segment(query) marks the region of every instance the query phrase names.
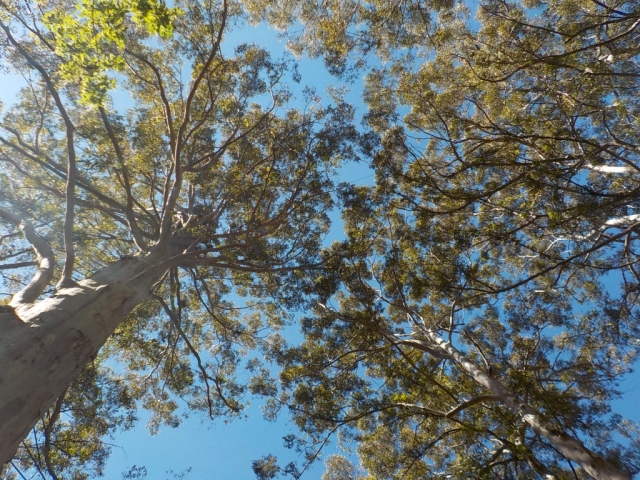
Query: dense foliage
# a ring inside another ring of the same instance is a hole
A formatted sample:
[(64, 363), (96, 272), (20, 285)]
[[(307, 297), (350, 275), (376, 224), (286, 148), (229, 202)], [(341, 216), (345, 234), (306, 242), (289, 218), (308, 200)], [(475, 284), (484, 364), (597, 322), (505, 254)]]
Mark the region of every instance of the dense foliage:
[(152, 411), (151, 429), (179, 423), (178, 400), (210, 417), (238, 416), (245, 406), (247, 386), (233, 379), (245, 352), (253, 349), (288, 316), (283, 309), (300, 303), (305, 270), (316, 268), (331, 206), (332, 173), (345, 155), (352, 157), (350, 142), (355, 138), (350, 106), (337, 101), (324, 107), (311, 90), (298, 93), (297, 109), (290, 106), (293, 86), (299, 77), (289, 60), (274, 59), (261, 47), (245, 43), (230, 54), (222, 53), (221, 42), (234, 23), (240, 22), (240, 4), (185, 2), (168, 9), (159, 3), (94, 2), (6, 3), (1, 4), (2, 50), (6, 67), (25, 76), (26, 86), (0, 119), (1, 206), (3, 219), (1, 251), (4, 285), (15, 293), (33, 273), (20, 267), (38, 264), (12, 218), (30, 221), (56, 254), (58, 287), (70, 286), (119, 259), (161, 257), (165, 272), (154, 286), (152, 294), (113, 334), (110, 342), (45, 416), (21, 446), (14, 464), (56, 478), (83, 478), (100, 474), (109, 448), (102, 437), (132, 425), (135, 402)]
[[(318, 281), (319, 306), (301, 322), (307, 340), (300, 346), (275, 344), (269, 353), (282, 367), (282, 392), (272, 405), (290, 404), (291, 412), (316, 447), (337, 430), (357, 441), (359, 461), (373, 478), (583, 478), (552, 437), (559, 432), (579, 438), (627, 473), (639, 472), (638, 431), (608, 409), (622, 375), (630, 371), (638, 348), (638, 163), (638, 4), (634, 2), (488, 2), (426, 5), (420, 2), (300, 2), (298, 15), (309, 22), (291, 40), (295, 46), (323, 57), (331, 69), (348, 76), (354, 58), (385, 61), (367, 71), (364, 98), (368, 106), (367, 125), (379, 141), (370, 161), (376, 176), (374, 186), (344, 185), (341, 192), (347, 241), (332, 248), (343, 260), (334, 264), (333, 274)], [(332, 461), (337, 478), (356, 478), (340, 460)], [(284, 14), (275, 4), (265, 18), (291, 21)], [(339, 286), (336, 295), (327, 295), (326, 285)], [(532, 418), (547, 422), (545, 433)], [(614, 431), (627, 438), (621, 447)]]
[[(287, 409), (302, 433), (286, 440), (314, 462), (331, 434), (357, 449), (359, 466), (338, 455), (328, 458), (326, 479), (401, 478), (627, 478), (640, 471), (639, 429), (609, 410), (623, 376), (629, 372), (638, 353), (639, 237), (638, 34), (640, 7), (637, 2), (584, 0), (447, 2), (393, 1), (175, 2), (171, 8), (151, 2), (103, 2), (1, 3), (0, 15), (6, 64), (27, 77), (27, 86), (0, 120), (0, 208), (31, 220), (57, 253), (64, 253), (60, 285), (66, 285), (128, 255), (144, 256), (170, 243), (177, 251), (150, 298), (120, 325), (98, 357), (41, 420), (17, 454), (19, 465), (57, 479), (100, 474), (109, 449), (100, 438), (132, 424), (136, 401), (153, 412), (152, 427), (177, 424), (177, 399), (213, 418), (239, 415), (247, 392), (266, 396), (268, 417)], [(294, 67), (255, 45), (243, 45), (227, 56), (220, 48), (229, 27), (260, 20), (287, 31), (291, 50), (323, 59), (329, 71), (347, 83), (364, 74), (363, 101), (368, 108), (360, 132), (353, 126), (353, 107), (336, 98), (326, 107), (310, 91), (294, 101), (288, 84), (299, 79)], [(376, 175), (374, 185), (333, 184), (335, 166), (360, 154)], [(2, 259), (17, 268), (33, 263), (32, 252), (13, 227), (6, 226), (0, 246)], [(299, 476), (307, 464), (281, 467), (271, 455), (253, 464), (258, 477)], [(346, 240), (321, 249), (335, 199), (342, 210)], [(289, 342), (277, 330), (294, 309), (303, 309), (301, 345)], [(253, 358), (247, 365), (254, 378), (246, 385), (234, 379), (245, 353), (258, 348), (280, 371)], [(31, 272), (3, 268), (5, 284), (16, 289)], [(118, 110), (113, 88), (132, 96), (132, 108)], [(122, 377), (104, 366), (114, 359), (128, 368)]]

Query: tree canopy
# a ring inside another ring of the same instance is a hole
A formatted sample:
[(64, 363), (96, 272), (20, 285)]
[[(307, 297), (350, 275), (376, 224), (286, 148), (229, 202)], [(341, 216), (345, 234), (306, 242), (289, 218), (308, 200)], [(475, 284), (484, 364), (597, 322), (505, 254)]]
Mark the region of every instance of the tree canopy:
[[(1, 257), (4, 285), (14, 291), (7, 313), (34, 327), (26, 334), (16, 326), (0, 346), (12, 360), (14, 339), (56, 330), (65, 309), (102, 318), (99, 308), (122, 298), (122, 306), (99, 334), (83, 323), (69, 327), (91, 343), (65, 375), (69, 383), (42, 395), (40, 414), (27, 426), (14, 461), (46, 478), (84, 478), (101, 474), (109, 449), (102, 437), (134, 424), (136, 403), (152, 411), (151, 429), (178, 424), (178, 400), (211, 418), (239, 416), (249, 393), (265, 396), (270, 419), (285, 409), (301, 431), (286, 442), (307, 455), (302, 465), (279, 466), (274, 455), (253, 463), (257, 477), (300, 476), (334, 433), (356, 448), (359, 466), (342, 456), (328, 457), (326, 479), (400, 478), (630, 478), (640, 470), (640, 430), (609, 408), (640, 347), (638, 244), (639, 227), (638, 46), (639, 4), (596, 0), (435, 2), (184, 1), (172, 3), (99, 1), (95, 2), (0, 3), (4, 65), (25, 76), (26, 86), (0, 119)], [(300, 80), (293, 60), (275, 58), (263, 47), (244, 43), (230, 56), (221, 47), (229, 30), (247, 22), (264, 22), (283, 30), (294, 53), (323, 58), (328, 70), (347, 86), (364, 74), (362, 100), (367, 109), (361, 127), (336, 88), (324, 103), (311, 90), (294, 99), (291, 84)], [(342, 161), (364, 161), (375, 173), (374, 185), (356, 185), (335, 176)], [(341, 208), (346, 240), (325, 246), (330, 209)], [(292, 342), (279, 329), (299, 310), (303, 342)], [(253, 376), (246, 384), (237, 379), (236, 372), (245, 366)], [(119, 107), (118, 95), (131, 97), (129, 109)], [(11, 413), (12, 396), (0, 408)]]
[[(630, 370), (638, 349), (637, 294), (638, 290), (636, 197), (638, 189), (637, 125), (638, 47), (635, 39), (639, 5), (629, 2), (480, 2), (474, 12), (464, 3), (444, 5), (413, 2), (302, 3), (297, 14), (309, 23), (290, 41), (325, 60), (335, 72), (348, 76), (354, 58), (385, 61), (367, 72), (364, 98), (369, 108), (365, 121), (379, 142), (370, 159), (377, 183), (370, 187), (344, 185), (341, 194), (348, 242), (333, 247), (339, 259), (330, 282), (340, 286), (334, 296), (320, 294), (317, 308), (301, 322), (307, 340), (300, 346), (274, 347), (270, 354), (283, 366), (281, 402), (289, 404), (299, 426), (319, 444), (339, 427), (357, 443), (360, 463), (375, 478), (580, 478), (586, 472), (596, 478), (613, 478), (617, 473), (599, 473), (569, 455), (557, 433), (584, 439), (627, 475), (638, 472), (638, 432), (608, 409), (622, 375)], [(624, 447), (613, 440), (615, 430), (630, 439)], [(275, 4), (266, 18), (286, 19)], [(330, 468), (347, 472), (344, 462), (335, 461)], [(356, 478), (352, 472), (336, 478)], [(586, 469), (577, 472), (572, 461)]]
[[(125, 322), (117, 321), (108, 344), (79, 377), (35, 426), (35, 439), (24, 440), (17, 453), (20, 466), (35, 468), (55, 478), (100, 474), (107, 450), (99, 438), (121, 426), (130, 426), (132, 404), (138, 402), (153, 412), (152, 427), (177, 424), (177, 398), (212, 418), (239, 415), (247, 386), (233, 380), (242, 352), (256, 348), (269, 324), (278, 327), (286, 316), (282, 309), (299, 303), (304, 270), (317, 268), (321, 241), (328, 227), (333, 170), (352, 149), (351, 107), (339, 102), (323, 107), (309, 91), (296, 108), (288, 106), (291, 94), (288, 85), (298, 77), (289, 60), (278, 60), (256, 45), (240, 45), (232, 56), (223, 54), (220, 45), (227, 30), (241, 15), (238, 4), (188, 2), (169, 9), (160, 4), (111, 2), (78, 4), (2, 4), (3, 60), (27, 79), (27, 85), (2, 117), (0, 141), (3, 233), (2, 258), (12, 263), (2, 270), (7, 287), (19, 290), (10, 303), (25, 322), (34, 301), (55, 292), (48, 285), (53, 276), (58, 284), (57, 298), (74, 296), (74, 287), (89, 288), (94, 283), (117, 281), (108, 265), (131, 263), (143, 266), (126, 281), (132, 282), (144, 273), (152, 276), (149, 292)], [(10, 269), (35, 262), (27, 241), (35, 247), (39, 269), (31, 284), (20, 290), (33, 272)], [(117, 110), (108, 93), (127, 91), (133, 107), (125, 111)], [(107, 358), (127, 367), (127, 375), (117, 375), (104, 366)]]

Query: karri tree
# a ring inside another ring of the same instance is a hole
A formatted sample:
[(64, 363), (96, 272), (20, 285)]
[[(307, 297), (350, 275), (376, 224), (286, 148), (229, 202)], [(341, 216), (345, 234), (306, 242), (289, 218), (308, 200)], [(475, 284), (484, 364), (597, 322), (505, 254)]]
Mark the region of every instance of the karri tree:
[[(3, 311), (0, 359), (0, 461), (13, 457), (51, 477), (99, 472), (108, 450), (99, 437), (132, 422), (136, 400), (154, 412), (152, 426), (176, 423), (176, 397), (213, 417), (240, 413), (245, 389), (269, 396), (268, 415), (288, 407), (304, 435), (286, 439), (313, 461), (331, 433), (357, 443), (360, 466), (340, 456), (329, 457), (326, 478), (461, 478), (627, 479), (640, 470), (638, 430), (609, 411), (620, 381), (631, 368), (638, 351), (639, 235), (638, 36), (640, 13), (638, 2), (581, 0), (511, 2), (327, 1), (292, 0), (281, 2), (176, 2), (171, 8), (150, 2), (3, 4), (0, 16), (6, 62), (25, 76), (28, 85), (2, 119), (0, 141), (3, 276), (17, 291)], [(225, 31), (246, 17), (291, 30), (290, 45), (295, 51), (325, 58), (329, 71), (346, 80), (365, 71), (366, 134), (355, 134), (349, 106), (320, 107), (311, 95), (301, 111), (288, 108), (287, 66), (256, 46), (240, 46), (232, 56), (221, 53)], [(356, 142), (369, 157), (376, 184), (366, 187), (344, 184), (340, 191), (347, 240), (321, 252), (334, 165)], [(315, 306), (302, 321), (304, 342), (298, 346), (260, 329), (281, 323), (281, 306), (300, 305), (302, 293)], [(259, 347), (283, 369), (277, 380), (255, 359), (248, 365), (255, 375), (248, 387), (233, 380), (242, 352)], [(272, 455), (253, 464), (259, 478), (301, 474), (299, 466), (280, 467)], [(124, 112), (111, 102), (109, 91), (131, 95), (134, 107)], [(128, 365), (128, 375), (120, 379), (105, 367), (109, 355)], [(241, 315), (229, 293), (251, 298), (252, 314)], [(24, 276), (29, 263), (36, 275)]]
[[(637, 357), (640, 334), (638, 295), (640, 291), (639, 239), (640, 225), (639, 49), (640, 4), (618, 1), (488, 2), (298, 2), (299, 10), (274, 4), (261, 16), (284, 26), (299, 17), (305, 25), (290, 37), (295, 47), (323, 57), (334, 72), (345, 76), (369, 64), (365, 92), (375, 186), (342, 186), (347, 241), (329, 250), (332, 268), (316, 280), (317, 308), (302, 323), (306, 338), (302, 346), (286, 345), (286, 339), (272, 342), (268, 354), (283, 367), (280, 391), (264, 389), (272, 398), (273, 414), (286, 405), (308, 437), (290, 441), (313, 457), (331, 433), (357, 442), (360, 463), (372, 478), (628, 479), (640, 470), (638, 429), (610, 412), (610, 401), (618, 397), (618, 383)], [(343, 458), (332, 458), (327, 478), (361, 478), (365, 475)]]
[[(152, 426), (177, 423), (177, 398), (213, 418), (242, 412), (245, 387), (233, 379), (242, 352), (257, 347), (267, 326), (282, 323), (282, 306), (295, 305), (303, 272), (317, 267), (319, 247), (328, 226), (332, 172), (354, 139), (350, 108), (336, 100), (332, 107), (322, 106), (312, 92), (305, 92), (296, 109), (289, 107), (290, 85), (299, 76), (289, 61), (277, 61), (257, 45), (242, 45), (225, 55), (221, 45), (231, 26), (242, 21), (242, 6), (232, 1), (175, 2), (170, 9), (161, 3), (143, 1), (105, 2), (3, 2), (0, 6), (0, 44), (4, 65), (25, 78), (25, 86), (0, 119), (0, 254), (4, 284), (15, 291), (0, 313), (0, 464), (15, 460), (50, 477), (99, 475), (108, 451), (100, 437), (132, 422), (136, 400), (153, 412)], [(105, 356), (127, 365), (127, 377), (117, 377), (104, 364)], [(250, 314), (228, 298), (249, 298)], [(98, 353), (111, 336), (103, 356)]]

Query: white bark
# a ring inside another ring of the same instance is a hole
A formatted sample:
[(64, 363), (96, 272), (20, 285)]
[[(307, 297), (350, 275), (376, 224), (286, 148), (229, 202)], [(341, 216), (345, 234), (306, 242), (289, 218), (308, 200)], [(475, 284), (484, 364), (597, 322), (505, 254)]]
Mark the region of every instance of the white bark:
[(9, 305), (14, 306), (25, 303), (31, 303), (35, 301), (53, 278), (55, 260), (53, 251), (48, 243), (44, 238), (37, 234), (32, 224), (5, 210), (0, 209), (0, 218), (19, 227), (26, 239), (31, 245), (36, 254), (38, 269), (29, 283), (20, 291), (13, 296)]
[(25, 237), (31, 244), (37, 256), (38, 268), (30, 282), (20, 291), (13, 296), (9, 304), (11, 306), (16, 306), (21, 304), (34, 302), (52, 280), (54, 271), (54, 265), (55, 261), (53, 252), (47, 241), (36, 233), (31, 223), (22, 221), (19, 226)]
[(631, 214), (633, 215), (628, 215), (620, 217), (610, 219), (604, 222), (603, 227), (601, 227), (601, 231), (609, 227), (622, 226), (632, 224), (638, 222), (640, 219), (640, 214)]
[(129, 259), (116, 262), (72, 287), (60, 289), (54, 296), (34, 304), (20, 304), (15, 307), (3, 307), (0, 311), (0, 437), (0, 465), (11, 460), (18, 446), (41, 416), (56, 400), (73, 380), (85, 364), (93, 358), (118, 325), (134, 307), (149, 295), (152, 286), (160, 277), (165, 269), (151, 266), (139, 259)]
[(614, 166), (600, 165), (586, 164), (585, 167), (591, 170), (600, 172), (604, 173), (608, 173), (619, 174), (628, 173), (632, 171), (632, 168), (629, 166)]
[(591, 230), (587, 235), (574, 235), (567, 238), (570, 240), (589, 240), (597, 237), (597, 235), (604, 232), (610, 228), (630, 226), (636, 224), (640, 219), (640, 214), (633, 214), (609, 219), (602, 223), (602, 225), (596, 229)]
[(432, 343), (445, 352), (450, 359), (465, 370), (476, 382), (489, 390), (504, 404), (519, 414), (524, 421), (539, 435), (545, 438), (569, 460), (581, 466), (589, 476), (597, 480), (630, 480), (630, 477), (622, 473), (609, 463), (588, 449), (583, 443), (564, 432), (556, 430), (545, 421), (540, 413), (531, 406), (517, 398), (515, 394), (497, 379), (480, 369), (476, 364), (450, 344), (429, 329), (426, 333)]

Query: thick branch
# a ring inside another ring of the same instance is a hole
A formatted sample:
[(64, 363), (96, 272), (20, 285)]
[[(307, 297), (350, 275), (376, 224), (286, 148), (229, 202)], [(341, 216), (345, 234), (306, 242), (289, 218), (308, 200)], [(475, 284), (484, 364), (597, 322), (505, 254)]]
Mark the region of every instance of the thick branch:
[(594, 171), (598, 171), (604, 173), (611, 173), (615, 174), (628, 173), (632, 172), (632, 168), (628, 166), (616, 166), (598, 165), (586, 164), (585, 166), (589, 169)]
[(439, 351), (432, 346), (428, 343), (421, 340), (415, 339), (400, 339), (396, 336), (392, 334), (392, 337), (387, 337), (392, 341), (394, 345), (401, 345), (413, 347), (441, 360), (449, 360), (452, 358), (450, 356)]
[(62, 288), (73, 284), (72, 276), (75, 260), (75, 252), (73, 242), (74, 210), (75, 206), (75, 186), (77, 173), (76, 168), (76, 162), (73, 135), (73, 128), (69, 122), (66, 131), (67, 141), (68, 165), (67, 181), (65, 189), (66, 205), (64, 228), (63, 233), (66, 257), (62, 275), (57, 287)]
[(9, 304), (11, 306), (15, 306), (34, 302), (51, 281), (53, 277), (54, 267), (54, 254), (48, 242), (42, 237), (36, 233), (31, 223), (23, 220), (11, 213), (4, 210), (0, 209), (0, 218), (19, 227), (26, 239), (32, 246), (37, 256), (37, 260), (38, 268), (32, 279), (27, 286), (13, 296)]

